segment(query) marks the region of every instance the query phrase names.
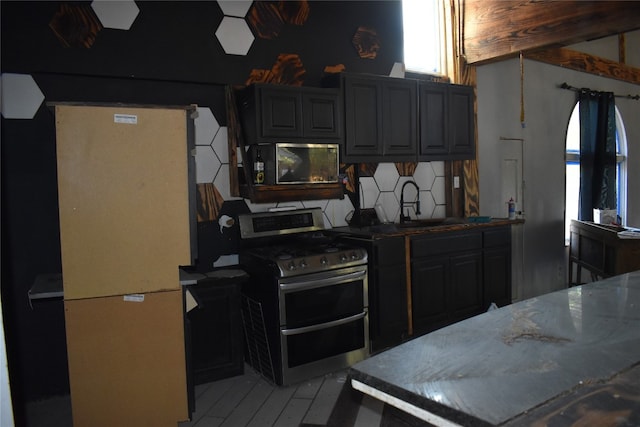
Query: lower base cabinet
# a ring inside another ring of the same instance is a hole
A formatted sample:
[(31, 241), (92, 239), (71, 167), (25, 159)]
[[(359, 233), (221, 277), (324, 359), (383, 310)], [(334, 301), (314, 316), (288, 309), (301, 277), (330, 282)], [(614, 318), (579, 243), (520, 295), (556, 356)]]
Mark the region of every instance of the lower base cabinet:
[(190, 368), (195, 385), (244, 374), (242, 321), (240, 311), (240, 288), (245, 279), (219, 279), (210, 278), (201, 280), (188, 288), (198, 305), (187, 313), (187, 320), (190, 332)]
[(411, 287), (413, 336), (421, 335), (450, 324), (484, 312), (494, 303), (498, 306), (510, 305), (511, 299), (511, 233), (510, 226), (455, 232), (416, 236), (411, 241)]
[(412, 262), (412, 295), (413, 335), (420, 335), (477, 314), (482, 311), (482, 254), (480, 250), (460, 254), (456, 253)]
[(370, 351), (375, 353), (402, 343), (407, 337), (408, 327), (405, 252), (404, 236), (395, 236), (371, 240), (353, 237), (342, 237), (343, 240), (351, 244), (365, 248), (368, 254), (368, 291)]
[[(464, 230), (428, 233), (411, 236), (409, 245), (411, 265), (406, 265), (405, 236), (395, 236), (368, 238), (342, 235), (341, 239), (351, 244), (365, 248), (368, 253), (368, 279), (370, 347), (373, 354), (399, 344), (406, 340), (432, 331), (488, 310), (492, 303), (501, 306), (511, 304), (511, 225), (500, 225), (488, 227), (477, 227)], [(411, 275), (411, 288), (408, 296), (406, 275), (409, 270)], [(412, 332), (409, 336), (409, 317), (412, 323)]]

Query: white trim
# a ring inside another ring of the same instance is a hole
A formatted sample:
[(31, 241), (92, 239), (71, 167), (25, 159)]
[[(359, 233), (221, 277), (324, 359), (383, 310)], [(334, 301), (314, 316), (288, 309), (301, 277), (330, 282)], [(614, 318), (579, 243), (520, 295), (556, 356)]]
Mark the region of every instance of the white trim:
[(462, 427), (460, 424), (454, 423), (441, 417), (409, 403), (367, 385), (354, 379), (351, 379), (351, 384), (353, 388), (375, 398), (393, 406), (407, 413), (431, 424), (438, 427)]
[(616, 105), (615, 110), (616, 128), (618, 136), (618, 143), (616, 159), (617, 164), (620, 166), (620, 173), (618, 187), (620, 206), (618, 206), (618, 210), (622, 219), (622, 224), (626, 225), (628, 202), (628, 143), (625, 126), (621, 115)]

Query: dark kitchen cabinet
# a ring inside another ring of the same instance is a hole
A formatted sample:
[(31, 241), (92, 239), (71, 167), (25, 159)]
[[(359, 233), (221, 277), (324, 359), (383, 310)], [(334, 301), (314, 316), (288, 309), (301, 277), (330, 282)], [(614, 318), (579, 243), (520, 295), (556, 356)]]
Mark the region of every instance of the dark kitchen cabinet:
[(239, 107), (246, 143), (251, 144), (269, 142), (327, 142), (340, 143), (342, 136), (342, 111), (339, 90), (328, 88), (297, 87), (281, 85), (255, 84), (246, 88), (239, 97)]
[(418, 159), (422, 161), (475, 159), (475, 141), (474, 94), (473, 87), (467, 86), (427, 82), (419, 82), (420, 135)]
[(241, 375), (244, 371), (243, 350), (243, 336), (240, 309), (240, 286), (246, 280), (246, 276), (240, 279), (220, 279), (212, 278), (202, 279), (188, 288), (198, 305), (187, 313), (187, 319), (189, 324), (191, 347), (191, 355), (190, 366), (195, 384), (201, 384), (237, 375)]
[[(361, 246), (368, 250), (370, 329), (371, 348), (374, 353), (396, 345), (409, 338), (421, 335), (487, 311), (492, 303), (502, 307), (511, 303), (511, 225), (482, 226), (437, 232), (411, 233), (404, 235), (393, 235), (375, 234), (369, 237), (364, 233), (356, 231), (350, 236), (342, 234), (340, 238), (352, 244)], [(409, 247), (405, 250), (405, 239), (409, 239)], [(407, 284), (407, 274), (411, 275)], [(408, 257), (410, 265), (406, 265)]]
[(346, 74), (342, 76), (345, 107), (345, 140), (343, 162), (375, 161), (398, 162), (475, 159), (474, 87), (381, 76)]
[(411, 240), (411, 272), (412, 282), (411, 288), (413, 335), (420, 335), (480, 313), (483, 309), (482, 244), (482, 233), (478, 231), (468, 232), (464, 231), (431, 235), (414, 236)]
[(415, 161), (418, 137), (417, 82), (414, 80), (393, 78), (381, 76), (344, 74), (342, 82), (345, 100), (345, 141), (342, 162), (375, 161)]
[(430, 259), (416, 259), (411, 262), (412, 274), (412, 287), (411, 291), (413, 328), (414, 335), (420, 335), (443, 326), (449, 323), (448, 291), (450, 279), (450, 265), (448, 257), (434, 257)]
[(511, 269), (511, 231), (510, 227), (497, 227), (483, 232), (483, 281), (484, 285), (483, 294), (483, 309), (488, 309), (492, 302), (499, 306), (503, 306), (511, 303), (512, 290)]
[(372, 240), (351, 237), (347, 237), (343, 239), (351, 244), (365, 248), (368, 254), (368, 289), (370, 350), (375, 353), (401, 343), (407, 336), (408, 329), (407, 306), (406, 271), (404, 241), (404, 237), (396, 236)]
[(230, 168), (231, 194), (249, 199), (254, 203), (273, 203), (304, 200), (341, 199), (345, 196), (341, 182), (302, 184), (272, 185), (268, 184), (254, 185), (253, 179), (252, 163), (250, 146), (280, 143), (328, 143), (342, 145), (344, 140), (342, 92), (337, 88), (320, 88), (265, 84), (254, 84), (239, 90), (227, 89), (227, 108), (230, 136), (230, 151), (236, 154), (230, 156), (234, 161), (239, 157), (237, 153), (242, 153), (245, 164), (241, 167), (236, 163)]

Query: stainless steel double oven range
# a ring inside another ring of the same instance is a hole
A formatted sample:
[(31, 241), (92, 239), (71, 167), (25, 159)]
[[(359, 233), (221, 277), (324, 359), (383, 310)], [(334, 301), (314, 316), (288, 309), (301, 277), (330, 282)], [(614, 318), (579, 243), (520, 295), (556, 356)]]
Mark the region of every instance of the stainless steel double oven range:
[(246, 361), (256, 370), (279, 385), (287, 385), (345, 368), (369, 355), (368, 324), (367, 254), (365, 249), (343, 244), (325, 234), (324, 217), (320, 208), (239, 215), (239, 223), (243, 248), (240, 253), (240, 263), (250, 275), (250, 279), (243, 287), (243, 321), (247, 346)]

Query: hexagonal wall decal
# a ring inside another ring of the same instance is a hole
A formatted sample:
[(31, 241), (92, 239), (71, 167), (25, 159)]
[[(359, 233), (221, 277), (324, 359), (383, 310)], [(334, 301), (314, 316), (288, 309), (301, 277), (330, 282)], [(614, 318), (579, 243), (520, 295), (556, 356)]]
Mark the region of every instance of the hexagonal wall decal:
[(220, 127), (210, 108), (204, 107), (197, 107), (198, 117), (194, 120), (195, 130), (195, 145), (210, 145), (214, 138)]
[(445, 182), (445, 177), (436, 177), (433, 185), (431, 191), (436, 204), (441, 205), (446, 205)]
[(347, 220), (350, 219), (354, 209), (353, 205), (348, 197), (341, 199), (331, 199), (328, 204), (325, 210), (325, 216), (329, 221), (331, 227), (338, 227), (347, 225)]
[(393, 191), (395, 188), (398, 181), (399, 175), (397, 169), (393, 163), (380, 163), (377, 168), (374, 177), (379, 189), (382, 191)]
[(245, 17), (253, 2), (252, 1), (236, 0), (218, 0), (218, 3), (224, 15), (238, 17), (243, 18)]
[(414, 180), (420, 185), (420, 189), (426, 191), (431, 189), (433, 185), (436, 175), (432, 167), (431, 163), (423, 162), (419, 163), (413, 175)]
[(361, 204), (361, 208), (373, 208), (378, 198), (380, 191), (373, 177), (361, 177), (360, 180)]
[(112, 0), (108, 1), (104, 0), (96, 0), (91, 3), (93, 9), (103, 26), (107, 28), (126, 30), (130, 29), (139, 12), (139, 9), (134, 0)]
[(215, 177), (220, 167), (220, 163), (218, 159), (215, 155), (211, 146), (196, 146), (196, 154), (195, 158), (196, 168), (196, 183), (213, 183)]
[(376, 59), (378, 51), (380, 50), (380, 43), (378, 39), (377, 29), (361, 26), (360, 26), (353, 37), (352, 42), (357, 51), (360, 58), (367, 59)]
[(78, 47), (91, 48), (95, 41), (97, 35), (104, 27), (93, 9), (90, 5), (84, 4), (72, 4), (62, 3), (50, 21), (48, 25), (64, 47)]
[(225, 53), (236, 55), (246, 55), (250, 48), (255, 38), (244, 19), (225, 16), (219, 26), (215, 33), (215, 35), (224, 49)]
[(31, 75), (23, 74), (3, 73), (1, 77), (1, 106), (2, 114), (5, 119), (32, 119), (38, 110), (44, 99), (43, 94)]
[(213, 140), (212, 146), (217, 157), (220, 159), (221, 163), (225, 164), (229, 164), (229, 155), (228, 132), (228, 127), (224, 126), (220, 127)]

